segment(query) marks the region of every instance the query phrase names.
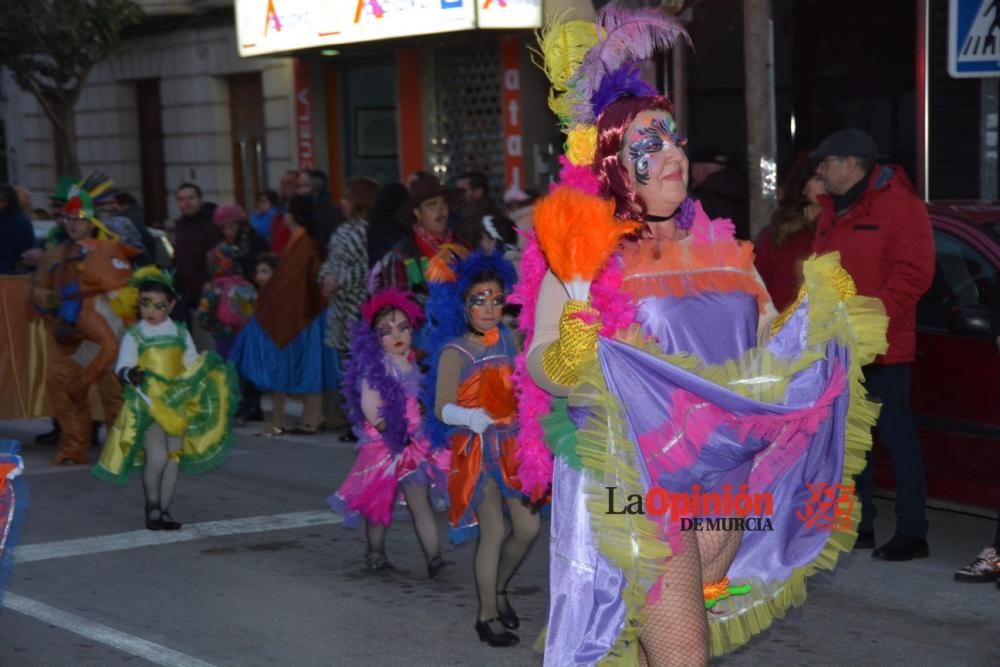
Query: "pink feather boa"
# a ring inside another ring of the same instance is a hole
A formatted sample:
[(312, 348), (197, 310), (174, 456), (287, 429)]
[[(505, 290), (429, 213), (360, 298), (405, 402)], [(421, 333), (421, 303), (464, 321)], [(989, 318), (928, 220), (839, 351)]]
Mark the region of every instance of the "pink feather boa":
[[(534, 335), (535, 315), (538, 293), (549, 266), (533, 232), (526, 232), (527, 243), (521, 259), (521, 277), (509, 301), (522, 305), (519, 326), (525, 333), (524, 351), (516, 357), (513, 379), (518, 398), (520, 427), (518, 437), (519, 474), (523, 491), (530, 494), (532, 500), (538, 500), (548, 494), (552, 476), (552, 455), (546, 444), (541, 421), (551, 410), (551, 396), (535, 384), (526, 367), (526, 356)], [(593, 307), (601, 313), (601, 334), (610, 337), (630, 326), (634, 319), (636, 306), (621, 289), (623, 274), (614, 256), (591, 286), (591, 300)]]

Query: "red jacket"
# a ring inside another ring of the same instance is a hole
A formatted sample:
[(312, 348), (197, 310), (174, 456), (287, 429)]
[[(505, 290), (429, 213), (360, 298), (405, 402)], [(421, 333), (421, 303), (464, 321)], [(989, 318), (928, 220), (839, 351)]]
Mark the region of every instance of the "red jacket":
[(838, 218), (833, 208), (833, 200), (827, 195), (820, 198), (822, 207), (813, 244), (816, 254), (839, 250), (842, 264), (854, 279), (860, 294), (881, 299), (889, 319), (887, 335), (889, 346), (887, 353), (877, 358), (875, 363), (883, 364), (912, 362), (915, 355), (916, 304), (932, 283), (935, 266), (935, 253), (931, 226), (925, 204), (915, 193), (910, 181), (900, 167), (879, 165), (874, 168), (865, 191), (857, 202)]

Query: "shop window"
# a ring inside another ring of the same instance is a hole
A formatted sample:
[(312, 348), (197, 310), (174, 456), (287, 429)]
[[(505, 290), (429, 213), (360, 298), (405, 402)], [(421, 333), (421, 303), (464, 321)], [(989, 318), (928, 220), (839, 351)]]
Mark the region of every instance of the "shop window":
[(501, 111), (500, 48), (495, 42), (482, 46), (465, 45), (437, 49), (435, 68), (437, 79), (437, 120), (430, 140), (431, 148), (430, 161), (437, 176), (443, 181), (451, 182), (467, 171), (480, 171), (486, 174), (490, 182), (491, 195), (497, 199), (504, 190), (504, 150), (503, 119)]

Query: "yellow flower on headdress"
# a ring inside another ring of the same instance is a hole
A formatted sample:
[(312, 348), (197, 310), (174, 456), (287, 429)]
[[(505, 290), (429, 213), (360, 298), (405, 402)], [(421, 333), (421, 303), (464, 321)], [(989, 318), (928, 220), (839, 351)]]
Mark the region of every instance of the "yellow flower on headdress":
[(596, 149), (597, 137), (597, 128), (593, 125), (575, 125), (567, 135), (566, 156), (573, 165), (580, 166), (590, 165), (593, 161)]

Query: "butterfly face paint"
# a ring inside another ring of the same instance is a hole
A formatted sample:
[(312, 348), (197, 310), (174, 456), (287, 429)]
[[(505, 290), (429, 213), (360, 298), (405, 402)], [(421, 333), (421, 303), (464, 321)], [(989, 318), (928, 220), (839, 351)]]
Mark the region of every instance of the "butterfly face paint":
[(686, 139), (676, 131), (676, 125), (672, 117), (668, 115), (652, 117), (648, 124), (634, 130), (627, 148), (629, 161), (633, 166), (634, 178), (640, 185), (647, 185), (650, 180), (650, 160), (652, 155), (668, 149), (673, 146), (677, 148), (686, 144)]

